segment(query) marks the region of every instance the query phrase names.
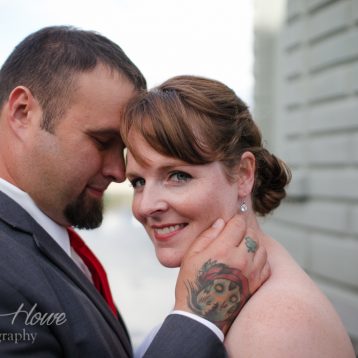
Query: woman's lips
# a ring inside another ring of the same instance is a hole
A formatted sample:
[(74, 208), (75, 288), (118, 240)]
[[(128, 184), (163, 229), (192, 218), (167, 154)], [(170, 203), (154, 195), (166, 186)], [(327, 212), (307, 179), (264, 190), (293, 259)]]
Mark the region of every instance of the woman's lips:
[(162, 225), (158, 226), (154, 225), (151, 227), (154, 233), (154, 236), (156, 240), (161, 241), (165, 241), (175, 235), (185, 227), (188, 225), (186, 223), (182, 223), (180, 224), (174, 224)]

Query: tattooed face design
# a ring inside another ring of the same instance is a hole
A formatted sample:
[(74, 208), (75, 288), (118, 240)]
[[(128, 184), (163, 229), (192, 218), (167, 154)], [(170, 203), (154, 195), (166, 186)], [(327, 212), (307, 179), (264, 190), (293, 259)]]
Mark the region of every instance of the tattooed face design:
[(197, 305), (206, 317), (210, 317), (214, 321), (226, 320), (236, 311), (240, 304), (240, 288), (238, 284), (227, 279), (219, 278), (208, 283), (197, 295)]
[(194, 282), (188, 282), (187, 286), (189, 293), (189, 297), (188, 304), (192, 311), (214, 323), (221, 328), (230, 324), (250, 296), (247, 278), (237, 269), (228, 267), (224, 264), (209, 260), (203, 266)]

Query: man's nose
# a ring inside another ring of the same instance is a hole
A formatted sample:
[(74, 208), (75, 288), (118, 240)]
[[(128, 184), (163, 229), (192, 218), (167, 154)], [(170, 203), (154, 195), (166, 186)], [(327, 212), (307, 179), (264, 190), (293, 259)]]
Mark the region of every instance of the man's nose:
[(104, 158), (103, 161), (103, 167), (102, 171), (104, 176), (108, 178), (108, 177), (111, 178), (111, 181), (118, 182), (122, 182), (126, 179), (125, 174), (125, 165), (123, 152), (122, 150), (118, 150), (114, 151), (114, 150), (106, 153)]

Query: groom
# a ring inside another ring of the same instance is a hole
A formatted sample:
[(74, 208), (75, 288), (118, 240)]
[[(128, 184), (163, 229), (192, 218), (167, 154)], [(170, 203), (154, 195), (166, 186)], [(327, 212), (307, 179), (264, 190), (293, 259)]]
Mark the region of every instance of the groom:
[[(146, 89), (146, 82), (142, 74), (118, 46), (101, 35), (68, 27), (48, 27), (31, 34), (18, 45), (0, 70), (0, 357), (132, 357), (129, 336), (114, 303), (103, 267), (70, 226), (88, 229), (100, 226), (102, 219), (102, 197), (110, 182), (122, 182), (125, 178), (123, 144), (119, 134), (119, 122), (126, 104), (133, 96)], [(146, 353), (146, 357), (224, 357), (223, 334), (203, 313), (192, 310), (189, 306), (186, 285), (194, 282), (208, 260), (221, 262), (229, 270), (240, 270), (250, 279), (249, 283), (252, 293), (268, 277), (268, 271), (264, 269), (265, 253), (253, 261), (253, 253), (245, 249), (241, 240), (244, 235), (244, 228), (239, 218), (233, 218), (225, 228), (220, 220), (198, 238), (184, 262), (177, 283), (175, 313), (169, 315)]]

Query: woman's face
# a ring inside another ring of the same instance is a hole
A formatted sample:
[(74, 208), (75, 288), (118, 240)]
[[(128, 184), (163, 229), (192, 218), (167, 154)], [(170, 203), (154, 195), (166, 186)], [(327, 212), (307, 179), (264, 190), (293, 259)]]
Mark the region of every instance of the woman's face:
[(145, 159), (145, 164), (136, 161), (131, 152), (128, 150), (127, 165), (127, 176), (134, 189), (134, 195), (132, 209), (135, 216), (144, 226), (154, 245), (158, 259), (165, 267), (176, 267), (180, 266), (182, 259), (192, 242), (220, 216), (226, 221), (238, 211), (239, 203), (237, 184), (228, 181), (221, 163), (215, 162), (204, 165), (192, 165), (174, 158), (161, 155), (148, 145), (142, 137), (136, 134), (131, 134), (131, 141), (136, 144), (134, 149)]

